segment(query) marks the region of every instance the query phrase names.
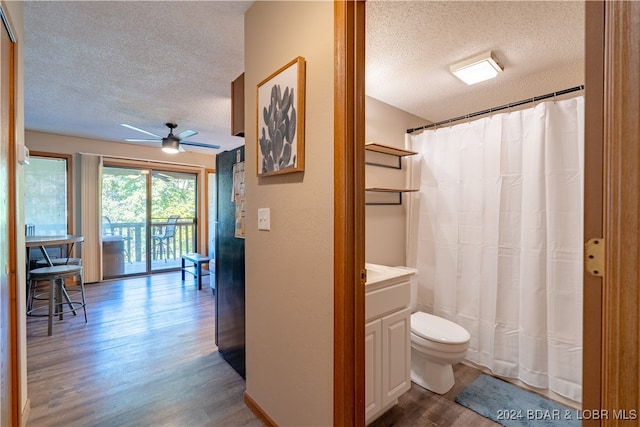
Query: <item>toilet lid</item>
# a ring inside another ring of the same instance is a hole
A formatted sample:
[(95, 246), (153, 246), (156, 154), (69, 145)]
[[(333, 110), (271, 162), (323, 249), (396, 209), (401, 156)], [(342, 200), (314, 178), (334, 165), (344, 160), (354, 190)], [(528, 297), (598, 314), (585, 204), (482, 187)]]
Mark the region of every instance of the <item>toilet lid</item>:
[(422, 312), (416, 312), (411, 315), (411, 332), (425, 339), (440, 343), (461, 344), (470, 341), (470, 335), (468, 331), (462, 327), (446, 319)]

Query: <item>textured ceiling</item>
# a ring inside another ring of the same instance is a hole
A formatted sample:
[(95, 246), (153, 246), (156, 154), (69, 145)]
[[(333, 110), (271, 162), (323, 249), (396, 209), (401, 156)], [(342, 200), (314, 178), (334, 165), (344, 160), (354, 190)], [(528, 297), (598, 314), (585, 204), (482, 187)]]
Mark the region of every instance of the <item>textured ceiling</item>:
[[(372, 97), (431, 121), (439, 121), (584, 84), (584, 3), (576, 1), (468, 1), (419, 1), (407, 2), (369, 0), (366, 9), (367, 48), (366, 53), (366, 93)], [(468, 87), (449, 72), (449, 66), (491, 49), (505, 70), (495, 79)]]
[(46, 2), (25, 2), (24, 19), (25, 45), (25, 128), (33, 130), (123, 142), (123, 138), (151, 138), (141, 133), (121, 127), (119, 123), (127, 123), (162, 136), (169, 134), (164, 122), (178, 123), (176, 133), (188, 129), (200, 132), (189, 140), (231, 148), (243, 144), (243, 139), (230, 136), (230, 82), (243, 72), (244, 14), (251, 2), (222, 2), (98, 1)]
[[(230, 82), (243, 72), (243, 15), (250, 5), (250, 1), (182, 1), (166, 2), (115, 1), (26, 1), (24, 11), (25, 127), (30, 130), (122, 142), (126, 138), (145, 138), (143, 134), (121, 127), (119, 123), (127, 123), (163, 136), (167, 134), (166, 121), (178, 122), (177, 133), (188, 128), (200, 133), (189, 140), (222, 146), (222, 151), (243, 144), (243, 139), (230, 136)], [(367, 4), (367, 95), (429, 120), (436, 121), (578, 85), (584, 83), (584, 3), (575, 1), (447, 2), (416, 1), (408, 2), (369, 0)], [(506, 69), (497, 79), (468, 87), (448, 72), (449, 65), (491, 48)]]

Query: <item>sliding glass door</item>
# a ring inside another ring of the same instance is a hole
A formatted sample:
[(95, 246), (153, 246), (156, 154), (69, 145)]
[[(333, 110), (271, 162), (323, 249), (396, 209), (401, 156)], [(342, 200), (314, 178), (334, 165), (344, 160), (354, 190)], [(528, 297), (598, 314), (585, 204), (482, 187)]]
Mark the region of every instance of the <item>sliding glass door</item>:
[(151, 216), (150, 220), (151, 234), (150, 245), (151, 270), (156, 271), (181, 267), (181, 254), (196, 252), (196, 216), (197, 208), (196, 175), (191, 173), (160, 171), (151, 171)]
[(103, 277), (110, 278), (180, 268), (181, 253), (195, 252), (196, 245), (197, 205), (197, 174), (189, 173), (114, 166), (105, 166), (103, 170), (102, 193)]
[(103, 277), (107, 278), (133, 274), (148, 273), (147, 261), (148, 257), (147, 242), (147, 180), (148, 170), (105, 166), (103, 170), (102, 185), (102, 221)]

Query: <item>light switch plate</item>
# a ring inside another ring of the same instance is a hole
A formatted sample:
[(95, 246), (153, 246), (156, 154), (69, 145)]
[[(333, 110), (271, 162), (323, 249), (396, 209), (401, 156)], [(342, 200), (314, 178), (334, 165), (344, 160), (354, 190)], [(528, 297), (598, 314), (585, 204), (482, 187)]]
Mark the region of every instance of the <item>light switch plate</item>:
[(259, 208), (258, 211), (258, 230), (270, 231), (270, 208)]

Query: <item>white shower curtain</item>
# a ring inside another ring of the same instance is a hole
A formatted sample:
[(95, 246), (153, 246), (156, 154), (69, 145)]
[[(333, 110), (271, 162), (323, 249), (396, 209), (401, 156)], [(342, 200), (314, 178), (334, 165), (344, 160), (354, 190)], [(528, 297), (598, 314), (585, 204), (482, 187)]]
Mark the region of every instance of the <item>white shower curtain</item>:
[(426, 131), (410, 138), (412, 149), (418, 152), (420, 184), (420, 192), (412, 196), (413, 207), (409, 209), (408, 264), (418, 268), (418, 302), (422, 309), (451, 320), (466, 328), (472, 336), (467, 359), (488, 368), (497, 375), (519, 379), (532, 386), (551, 390), (576, 401), (581, 401), (582, 353), (582, 315), (584, 98), (578, 97), (569, 100), (546, 102), (529, 109), (502, 114), (450, 127)]

